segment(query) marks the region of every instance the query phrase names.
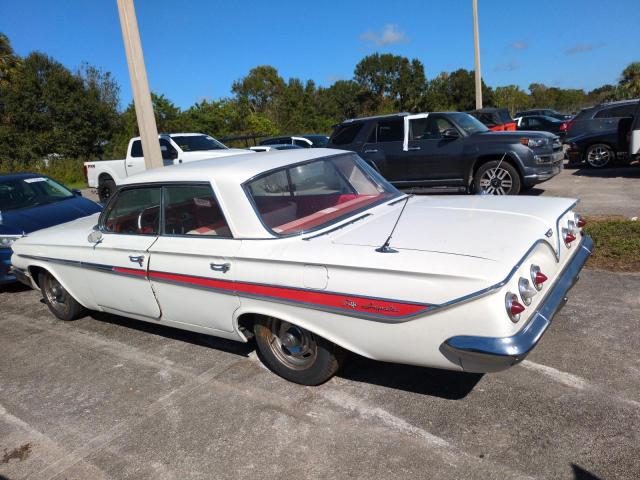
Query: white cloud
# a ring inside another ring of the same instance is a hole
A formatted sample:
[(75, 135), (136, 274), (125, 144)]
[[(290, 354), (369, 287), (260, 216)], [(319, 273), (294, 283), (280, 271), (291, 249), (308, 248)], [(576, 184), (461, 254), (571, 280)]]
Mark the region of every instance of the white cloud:
[(409, 42), (409, 37), (403, 32), (398, 29), (398, 24), (387, 24), (378, 32), (369, 30), (360, 35), (360, 40), (371, 43), (373, 45), (378, 46), (382, 46)]
[(603, 43), (581, 43), (573, 46), (564, 51), (569, 55), (588, 52), (604, 47), (606, 45)]

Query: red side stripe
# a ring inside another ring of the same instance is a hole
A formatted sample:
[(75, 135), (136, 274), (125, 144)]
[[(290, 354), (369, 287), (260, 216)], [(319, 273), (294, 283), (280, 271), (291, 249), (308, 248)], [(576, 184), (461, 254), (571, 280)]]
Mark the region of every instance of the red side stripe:
[(341, 294), (328, 293), (271, 286), (250, 284), (246, 283), (212, 279), (160, 272), (149, 272), (150, 278), (161, 279), (169, 281), (243, 293), (299, 302), (346, 310), (391, 317), (401, 317), (414, 314), (428, 309), (430, 305), (406, 303), (386, 300), (372, 299)]
[(142, 276), (146, 276), (146, 271), (144, 270), (137, 269), (133, 269), (121, 267), (113, 267), (113, 271), (118, 273), (122, 273), (130, 275)]

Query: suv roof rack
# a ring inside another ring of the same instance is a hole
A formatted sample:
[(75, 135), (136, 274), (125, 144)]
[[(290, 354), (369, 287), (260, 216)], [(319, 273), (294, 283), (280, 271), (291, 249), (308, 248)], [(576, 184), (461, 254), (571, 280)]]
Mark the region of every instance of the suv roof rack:
[(344, 120), (341, 124), (345, 123), (349, 123), (374, 119), (383, 118), (395, 117), (402, 116), (406, 116), (411, 114), (408, 112), (399, 112), (401, 113), (396, 113), (380, 115), (377, 115), (365, 117), (353, 118)]

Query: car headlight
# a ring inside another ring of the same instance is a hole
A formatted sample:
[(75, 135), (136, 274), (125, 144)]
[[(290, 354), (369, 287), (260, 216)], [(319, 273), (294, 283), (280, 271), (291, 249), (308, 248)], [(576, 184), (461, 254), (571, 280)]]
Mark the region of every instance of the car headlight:
[(520, 138), (520, 142), (524, 145), (528, 146), (530, 148), (535, 148), (547, 145), (549, 141), (545, 138)]
[(0, 236), (0, 248), (10, 248), (13, 243), (18, 239), (21, 238), (21, 235), (3, 235), (5, 236)]

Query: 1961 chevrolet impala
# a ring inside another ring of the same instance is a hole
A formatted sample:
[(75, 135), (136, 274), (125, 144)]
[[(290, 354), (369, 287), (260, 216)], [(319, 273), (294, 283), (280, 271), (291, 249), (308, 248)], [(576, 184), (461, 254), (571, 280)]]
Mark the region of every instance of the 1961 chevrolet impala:
[(481, 196), (416, 197), (398, 192), (354, 153), (328, 149), (304, 149), (224, 158), (149, 171), (126, 180), (101, 214), (43, 230), (15, 242), (12, 260), (17, 276), (40, 291), (53, 314), (64, 321), (80, 317), (88, 308), (245, 342), (254, 336), (260, 356), (269, 368), (286, 379), (306, 385), (320, 384), (336, 373), (348, 350), (378, 360), (473, 372), (489, 372), (504, 369), (521, 361), (538, 342), (566, 298), (592, 248), (592, 240), (580, 231), (585, 221), (572, 211), (576, 203), (573, 199)]

